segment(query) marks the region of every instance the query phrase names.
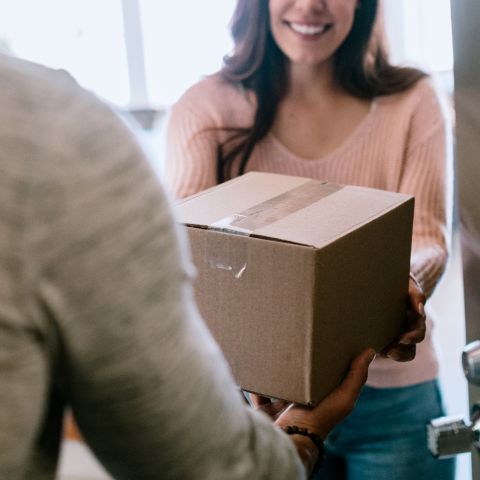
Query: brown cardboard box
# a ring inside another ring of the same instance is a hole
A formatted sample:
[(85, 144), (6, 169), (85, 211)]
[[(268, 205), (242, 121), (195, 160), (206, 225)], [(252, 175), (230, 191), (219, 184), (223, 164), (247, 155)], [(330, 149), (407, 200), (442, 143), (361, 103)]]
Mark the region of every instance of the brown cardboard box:
[(195, 290), (200, 312), (223, 350), (238, 384), (245, 390), (304, 404), (315, 404), (327, 395), (343, 378), (353, 357), (369, 345), (380, 350), (402, 332), (405, 316), (414, 202), (411, 196), (359, 187), (337, 185), (305, 178), (263, 173), (250, 173), (181, 201), (179, 208), (181, 220), (188, 228), (194, 264), (198, 271)]

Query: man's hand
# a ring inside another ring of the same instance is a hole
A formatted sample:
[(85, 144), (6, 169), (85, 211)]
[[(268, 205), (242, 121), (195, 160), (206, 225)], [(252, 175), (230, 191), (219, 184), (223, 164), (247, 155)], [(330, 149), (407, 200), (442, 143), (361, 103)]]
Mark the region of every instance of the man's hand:
[(353, 361), (349, 372), (341, 384), (321, 402), (316, 406), (312, 408), (293, 404), (287, 407), (285, 411), (279, 415), (276, 424), (281, 427), (292, 425), (307, 429), (319, 435), (324, 439), (328, 434), (332, 428), (345, 418), (353, 409), (362, 387), (366, 381), (368, 376), (368, 367), (375, 357), (375, 351), (371, 348), (362, 353)]

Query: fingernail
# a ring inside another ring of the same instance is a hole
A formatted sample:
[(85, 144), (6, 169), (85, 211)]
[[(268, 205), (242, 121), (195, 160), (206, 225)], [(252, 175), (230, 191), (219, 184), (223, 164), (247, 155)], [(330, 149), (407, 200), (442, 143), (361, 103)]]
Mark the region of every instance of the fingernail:
[(424, 305), (421, 301), (418, 305), (418, 310), (421, 316), (424, 317), (425, 317), (425, 312)]
[(374, 351), (372, 351), (369, 355), (368, 359), (369, 363), (369, 364), (373, 362), (376, 357), (376, 352)]
[(400, 356), (398, 352), (394, 351), (387, 353), (387, 355), (388, 357), (396, 361), (400, 360)]
[(404, 339), (400, 339), (398, 343), (402, 345), (411, 345), (412, 343), (413, 342), (409, 339), (408, 338)]

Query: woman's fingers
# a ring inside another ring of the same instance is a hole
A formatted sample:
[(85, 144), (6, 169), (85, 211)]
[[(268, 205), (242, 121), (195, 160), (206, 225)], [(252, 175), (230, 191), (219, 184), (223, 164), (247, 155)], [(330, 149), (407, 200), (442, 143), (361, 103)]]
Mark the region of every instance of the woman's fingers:
[(412, 274), (410, 274), (408, 291), (409, 301), (411, 308), (421, 316), (425, 317), (425, 313), (424, 306), (426, 302), (426, 297), (419, 283)]
[(399, 339), (399, 344), (404, 345), (409, 345), (419, 343), (424, 340), (426, 333), (426, 317), (418, 314), (417, 312), (411, 311), (407, 313), (407, 331), (402, 334)]
[(416, 354), (416, 344), (422, 342), (426, 334), (426, 317), (424, 307), (426, 298), (420, 285), (413, 275), (410, 274), (408, 294), (408, 300), (409, 308), (407, 312), (407, 322), (406, 331), (399, 337), (398, 341), (394, 342), (383, 350), (382, 355), (386, 356), (394, 360), (402, 362), (410, 361), (414, 359)]
[(250, 394), (250, 400), (254, 408), (263, 412), (275, 420), (291, 403), (281, 400), (277, 400), (267, 397), (255, 394)]
[(416, 355), (416, 344), (406, 345), (400, 343), (396, 343), (387, 350), (383, 352), (383, 355), (396, 361), (401, 362), (406, 362), (410, 361), (414, 359)]
[(257, 408), (263, 405), (266, 405), (271, 403), (271, 399), (267, 397), (252, 393), (250, 393), (249, 396), (251, 402), (254, 407)]

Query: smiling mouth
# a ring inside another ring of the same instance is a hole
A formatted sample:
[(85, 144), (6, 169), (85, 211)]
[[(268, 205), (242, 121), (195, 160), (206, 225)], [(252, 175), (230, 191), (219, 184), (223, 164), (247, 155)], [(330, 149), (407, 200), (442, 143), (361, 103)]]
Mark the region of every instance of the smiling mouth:
[(327, 31), (332, 27), (332, 24), (319, 24), (315, 25), (309, 24), (310, 25), (300, 23), (290, 22), (287, 21), (286, 24), (292, 30), (296, 33), (301, 35), (308, 36), (312, 37), (321, 35)]

